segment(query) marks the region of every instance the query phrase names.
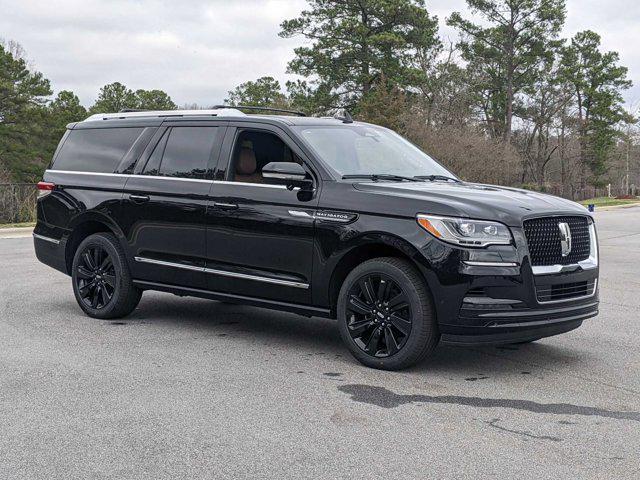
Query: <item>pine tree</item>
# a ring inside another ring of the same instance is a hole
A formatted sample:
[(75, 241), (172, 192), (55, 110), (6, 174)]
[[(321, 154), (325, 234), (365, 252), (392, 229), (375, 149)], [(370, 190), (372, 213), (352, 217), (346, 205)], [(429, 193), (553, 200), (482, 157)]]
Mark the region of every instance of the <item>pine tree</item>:
[(325, 109), (333, 107), (354, 107), (361, 98), (367, 95), (383, 73), (389, 82), (404, 88), (419, 84), (423, 73), (416, 59), (417, 51), (429, 49), (439, 44), (437, 37), (437, 19), (429, 16), (423, 0), (309, 0), (309, 7), (297, 18), (282, 22), (280, 35), (286, 38), (301, 36), (312, 41), (312, 45), (295, 48), (295, 57), (288, 65), (288, 72), (311, 78), (314, 87), (313, 91), (318, 93), (317, 103), (322, 102)]
[(478, 88), (479, 103), (484, 113), (490, 132), (496, 137), (501, 137), (508, 142), (511, 138), (516, 97), (521, 92), (535, 82), (539, 63), (550, 58), (554, 47), (558, 44), (557, 38), (565, 19), (565, 0), (467, 0), (467, 4), (472, 13), (479, 16), (485, 21), (481, 24), (466, 19), (458, 12), (453, 13), (448, 20), (448, 24), (458, 29), (464, 37), (459, 45), (474, 77), (483, 79)]
[(617, 134), (616, 125), (625, 115), (621, 91), (630, 88), (632, 83), (627, 77), (627, 68), (619, 65), (619, 56), (617, 52), (608, 52), (604, 53), (600, 51), (600, 37), (597, 33), (587, 30), (576, 34), (569, 45), (563, 50), (561, 74), (564, 80), (571, 85), (574, 92), (578, 121), (578, 133), (580, 145), (580, 158), (582, 169), (581, 185), (584, 190), (587, 180), (587, 168), (592, 176), (589, 182), (599, 187), (599, 179), (607, 170), (607, 157), (614, 146)]

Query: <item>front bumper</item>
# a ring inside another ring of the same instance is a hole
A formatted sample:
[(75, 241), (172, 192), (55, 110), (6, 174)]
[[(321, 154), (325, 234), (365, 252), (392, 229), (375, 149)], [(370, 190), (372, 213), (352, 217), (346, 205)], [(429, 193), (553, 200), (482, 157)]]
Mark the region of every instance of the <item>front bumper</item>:
[[(441, 268), (423, 270), (432, 291), (442, 342), (457, 345), (477, 345), (502, 344), (524, 342), (567, 332), (580, 326), (583, 321), (598, 314), (598, 280), (599, 270), (596, 256), (587, 262), (557, 269), (539, 269), (530, 265), (528, 248), (521, 229), (513, 229), (516, 246), (461, 251), (448, 247), (440, 247)], [(427, 256), (433, 258), (433, 251), (429, 251)]]
[(462, 327), (441, 326), (442, 333), (441, 340), (445, 344), (464, 345), (486, 345), (524, 342), (568, 332), (581, 326), (583, 321), (598, 314), (598, 301), (586, 305), (522, 312), (500, 312), (509, 316), (480, 319), (479, 323), (488, 322), (481, 325)]
[(524, 265), (518, 275), (486, 276), (482, 275), (466, 276), (467, 282), (462, 290), (459, 285), (457, 292), (464, 292), (451, 307), (447, 317), (439, 317), (442, 343), (462, 345), (477, 344), (498, 344), (523, 342), (567, 332), (580, 326), (583, 321), (598, 314), (598, 269), (581, 270), (549, 275), (534, 275), (530, 266)]

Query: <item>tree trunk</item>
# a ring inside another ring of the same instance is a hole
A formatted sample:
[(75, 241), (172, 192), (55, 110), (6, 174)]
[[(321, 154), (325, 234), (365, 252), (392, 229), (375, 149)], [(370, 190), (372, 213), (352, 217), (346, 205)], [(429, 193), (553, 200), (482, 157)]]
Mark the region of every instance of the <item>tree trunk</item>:
[[(363, 96), (366, 96), (370, 91), (372, 86), (370, 73), (369, 54), (369, 47), (366, 35), (362, 42), (362, 64), (361, 68), (362, 76), (362, 88)], [(366, 27), (368, 35), (369, 24), (367, 12), (365, 11), (364, 6), (362, 10), (361, 20), (363, 24)]]
[(536, 174), (539, 188), (542, 190), (544, 186), (545, 181), (546, 153), (546, 148), (543, 149), (543, 145), (544, 141), (542, 132), (544, 128), (540, 127), (538, 133), (536, 158), (537, 168), (538, 170)]
[(565, 196), (565, 187), (567, 179), (565, 158), (566, 152), (566, 138), (565, 133), (566, 111), (566, 106), (563, 110), (561, 121), (561, 129), (559, 141), (560, 149), (560, 153), (561, 181), (561, 196)]
[(507, 86), (505, 112), (505, 122), (503, 136), (505, 143), (510, 143), (511, 139), (513, 111), (514, 95), (514, 86), (513, 82), (514, 78), (514, 61), (515, 25), (514, 8), (511, 6), (511, 18), (509, 26), (509, 34), (507, 56), (507, 65), (506, 80)]
[(503, 136), (505, 143), (510, 143), (511, 139), (512, 124), (513, 110), (513, 101), (514, 95), (511, 74), (507, 79), (506, 106), (505, 124)]
[(587, 165), (587, 156), (586, 152), (587, 148), (586, 141), (586, 119), (583, 110), (583, 105), (581, 92), (578, 89), (577, 93), (578, 109), (579, 131), (579, 151), (580, 173), (580, 195), (584, 195), (586, 191)]

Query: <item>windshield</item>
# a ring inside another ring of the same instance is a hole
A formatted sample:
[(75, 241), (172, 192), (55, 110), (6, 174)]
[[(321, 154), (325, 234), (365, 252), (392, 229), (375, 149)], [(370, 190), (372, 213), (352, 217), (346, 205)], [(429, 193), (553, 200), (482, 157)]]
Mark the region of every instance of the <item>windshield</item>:
[(408, 177), (437, 175), (457, 178), (425, 153), (396, 133), (385, 128), (366, 125), (341, 125), (339, 126), (301, 126), (293, 127), (323, 161), (340, 176), (359, 175), (392, 175)]

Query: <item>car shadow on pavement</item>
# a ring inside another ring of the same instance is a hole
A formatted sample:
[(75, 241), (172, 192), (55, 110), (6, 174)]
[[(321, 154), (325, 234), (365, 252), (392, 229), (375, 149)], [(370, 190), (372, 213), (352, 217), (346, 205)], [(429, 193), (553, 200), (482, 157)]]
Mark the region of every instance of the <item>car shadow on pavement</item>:
[(132, 321), (142, 321), (146, 323), (174, 325), (182, 329), (188, 328), (203, 329), (210, 331), (212, 335), (228, 336), (241, 338), (250, 336), (282, 346), (289, 344), (295, 345), (303, 351), (314, 350), (322, 351), (328, 354), (349, 354), (344, 349), (334, 320), (314, 317), (310, 318), (295, 314), (255, 307), (193, 298), (181, 298), (158, 294), (144, 295), (139, 307), (126, 319)]
[[(340, 357), (342, 361), (353, 366), (360, 366), (349, 354), (341, 341), (335, 320), (320, 318), (308, 318), (300, 315), (247, 306), (190, 298), (182, 298), (150, 293), (144, 296), (140, 306), (124, 321), (169, 325), (184, 329), (208, 330), (212, 336), (242, 339), (249, 338), (278, 347), (299, 349), (301, 355), (310, 353)], [(567, 369), (586, 360), (587, 352), (555, 344), (543, 339), (531, 344), (476, 347), (454, 347), (440, 344), (432, 356), (406, 372), (463, 378), (468, 381), (476, 381), (503, 376), (537, 374), (543, 369)]]
[(549, 340), (541, 339), (534, 343), (519, 345), (508, 345), (473, 347), (456, 347), (444, 345), (440, 345), (429, 359), (416, 366), (413, 370), (452, 376), (463, 376), (468, 381), (479, 381), (493, 377), (507, 375), (538, 375), (544, 370), (571, 370), (577, 364), (585, 362), (585, 352), (579, 352), (571, 348), (549, 343)]

